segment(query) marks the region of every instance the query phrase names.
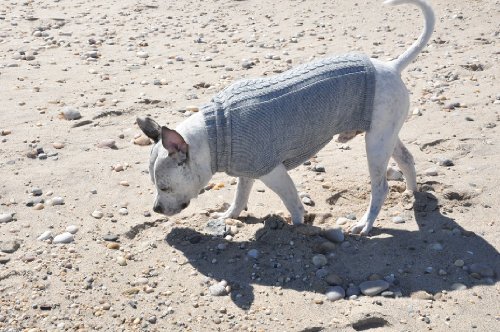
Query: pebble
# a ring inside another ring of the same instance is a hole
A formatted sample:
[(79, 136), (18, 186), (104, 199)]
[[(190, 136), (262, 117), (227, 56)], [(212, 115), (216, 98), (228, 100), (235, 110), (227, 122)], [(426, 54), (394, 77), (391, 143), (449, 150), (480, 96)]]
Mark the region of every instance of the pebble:
[(459, 267), (463, 267), (465, 263), (462, 259), (457, 259), (454, 263), (455, 266)]
[(339, 225), (344, 225), (348, 223), (349, 221), (350, 220), (344, 217), (341, 217), (337, 219), (336, 224)]
[(148, 137), (144, 135), (140, 135), (140, 136), (134, 139), (133, 143), (140, 146), (146, 146), (151, 144), (151, 139)]
[[(0, 263), (1, 265), (6, 264), (10, 261), (10, 257), (0, 256)], [(0, 317), (0, 321), (4, 321), (1, 319)]]
[(190, 112), (199, 112), (199, 107), (191, 105), (189, 107), (188, 105), (185, 109), (185, 111)]
[(226, 225), (224, 220), (222, 219), (212, 219), (208, 221), (206, 226), (205, 227), (205, 231), (210, 234), (212, 235), (219, 236), (224, 236), (226, 233)]
[(62, 113), (65, 119), (68, 120), (76, 120), (81, 118), (81, 115), (79, 111), (75, 109), (71, 108), (65, 108)]
[(52, 232), (49, 230), (48, 230), (44, 232), (37, 238), (37, 240), (42, 241), (44, 241), (52, 238)]
[(444, 249), (443, 245), (439, 243), (434, 243), (430, 245), (430, 247), (432, 250), (441, 251)]
[(495, 274), (493, 269), (489, 266), (487, 264), (479, 263), (474, 263), (469, 266), (469, 272), (472, 273), (476, 273), (480, 275), (482, 277), (494, 277)]
[(65, 147), (65, 145), (63, 143), (59, 142), (55, 142), (51, 145), (56, 149), (61, 149)]
[(98, 149), (99, 148), (116, 149), (117, 149), (116, 143), (115, 140), (111, 139), (106, 139), (101, 141), (97, 144)]
[(392, 167), (388, 167), (387, 172), (387, 179), (389, 180), (398, 181), (402, 181), (403, 179), (403, 175), (401, 171), (391, 166)]
[(63, 205), (64, 203), (64, 199), (61, 197), (55, 196), (57, 197), (53, 197), (49, 202), (50, 205), (54, 206), (59, 205)]
[(43, 203), (38, 203), (34, 205), (33, 209), (36, 210), (41, 210), (45, 208), (43, 207), (45, 207)]
[(124, 166), (120, 164), (117, 164), (113, 166), (113, 170), (116, 172), (119, 172), (124, 171)]
[(20, 244), (18, 241), (14, 240), (11, 240), (7, 241), (0, 241), (0, 251), (6, 253), (13, 253), (19, 249), (20, 248)]
[(322, 236), (331, 241), (335, 243), (342, 243), (344, 240), (345, 239), (343, 231), (341, 228), (332, 228), (323, 231)]
[(405, 223), (405, 219), (403, 217), (399, 216), (396, 216), (392, 218), (393, 223), (398, 224), (400, 224)]
[(33, 196), (41, 196), (43, 193), (42, 189), (38, 188), (32, 188), (31, 192)]
[(448, 158), (442, 157), (438, 157), (437, 160), (438, 165), (440, 166), (444, 166), (448, 167), (449, 166), (453, 166), (454, 164), (452, 160)]
[(100, 210), (97, 210), (93, 211), (91, 215), (93, 215), (91, 216), (97, 219), (101, 219), (103, 216), (104, 215), (103, 212), (99, 211)]
[(107, 248), (110, 249), (114, 250), (118, 250), (120, 247), (119, 243), (115, 242), (108, 242), (106, 245)]
[(122, 266), (126, 266), (127, 264), (127, 259), (126, 261), (125, 257), (121, 256), (118, 256), (116, 259), (116, 260), (118, 264), (118, 265)]
[(314, 246), (313, 249), (316, 252), (322, 254), (328, 254), (332, 252), (336, 249), (336, 244), (329, 241), (324, 241)]
[(2, 213), (4, 214), (0, 214), (0, 223), (7, 223), (13, 220), (13, 218), (12, 214), (8, 213)]
[(438, 172), (436, 168), (435, 167), (431, 167), (431, 168), (426, 169), (424, 172), (425, 175), (430, 176), (437, 176), (438, 174)]
[(117, 241), (119, 237), (118, 236), (118, 235), (110, 233), (103, 235), (103, 240), (106, 241)]
[(76, 234), (77, 233), (79, 229), (78, 226), (74, 225), (70, 225), (66, 227), (66, 232), (73, 234)]
[(361, 294), (361, 291), (359, 287), (355, 285), (350, 285), (347, 289), (346, 293), (347, 297), (351, 298), (353, 296), (357, 296)]
[(255, 259), (257, 259), (259, 256), (259, 251), (256, 249), (252, 249), (248, 251), (247, 255), (252, 258)]
[(344, 298), (345, 296), (345, 290), (340, 286), (335, 286), (327, 289), (326, 294), (327, 299), (330, 301), (336, 301)]
[(314, 256), (313, 256), (312, 260), (313, 264), (317, 267), (321, 267), (325, 266), (328, 262), (327, 257), (322, 254), (318, 254)]
[(314, 166), (313, 166), (312, 170), (316, 172), (326, 172), (325, 167), (322, 165), (316, 165)]
[(225, 282), (224, 280), (220, 282), (213, 285), (209, 287), (209, 291), (212, 296), (223, 296), (227, 294), (226, 290), (227, 282)]
[(338, 285), (342, 285), (343, 283), (343, 279), (339, 276), (337, 274), (331, 273), (326, 276), (325, 280), (328, 284), (333, 286)]
[(362, 282), (359, 286), (361, 293), (368, 296), (374, 296), (388, 289), (390, 285), (389, 284), (389, 283), (384, 280), (375, 280), (371, 281), (368, 281)]
[(136, 53), (137, 57), (145, 59), (149, 57), (148, 53), (146, 52), (140, 51)]
[(73, 242), (74, 240), (73, 234), (72, 234), (68, 232), (65, 232), (61, 234), (55, 236), (53, 240), (53, 243), (58, 244), (64, 244)]
[(306, 196), (302, 198), (302, 203), (309, 206), (313, 206), (314, 204), (314, 202), (308, 197)]
[(454, 283), (451, 285), (451, 289), (456, 291), (465, 290), (467, 289), (467, 286), (461, 283)]
[(118, 212), (119, 212), (120, 215), (128, 215), (128, 213), (129, 213), (127, 208), (120, 208)]

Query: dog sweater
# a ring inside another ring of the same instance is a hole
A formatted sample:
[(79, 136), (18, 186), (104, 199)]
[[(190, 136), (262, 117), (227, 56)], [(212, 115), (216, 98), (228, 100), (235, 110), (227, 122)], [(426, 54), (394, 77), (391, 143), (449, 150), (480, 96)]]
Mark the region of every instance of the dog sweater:
[(358, 54), (348, 54), (343, 56), (327, 58), (302, 65), (277, 75), (266, 78), (250, 79), (241, 80), (229, 86), (214, 96), (211, 102), (201, 107), (208, 133), (212, 172), (225, 172), (229, 175), (258, 178), (268, 173), (281, 163), (289, 170), (298, 166), (313, 156), (330, 141), (334, 135), (347, 131), (367, 131), (370, 127), (375, 86), (374, 68), (368, 57)]

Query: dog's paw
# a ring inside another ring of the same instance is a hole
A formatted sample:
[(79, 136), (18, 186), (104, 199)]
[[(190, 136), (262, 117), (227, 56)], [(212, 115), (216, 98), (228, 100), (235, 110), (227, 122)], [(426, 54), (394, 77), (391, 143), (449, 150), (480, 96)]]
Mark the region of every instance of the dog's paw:
[(365, 221), (364, 220), (360, 220), (360, 221), (350, 228), (350, 233), (354, 234), (358, 234), (362, 236), (367, 236), (371, 230), (372, 227)]

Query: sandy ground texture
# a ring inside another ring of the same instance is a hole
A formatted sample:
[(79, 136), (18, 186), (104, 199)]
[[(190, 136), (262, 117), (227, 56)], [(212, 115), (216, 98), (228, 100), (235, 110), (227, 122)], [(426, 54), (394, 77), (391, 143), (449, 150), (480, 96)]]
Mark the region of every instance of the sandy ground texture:
[(333, 141), (310, 162), (290, 172), (307, 204), (309, 226), (293, 227), (287, 224), (288, 215), (281, 201), (260, 182), (254, 186), (247, 211), (240, 219), (207, 228), (211, 212), (224, 209), (235, 191), (235, 179), (218, 173), (204, 192), (181, 214), (167, 219), (152, 212), (154, 189), (148, 173), (149, 143), (135, 123), (136, 116), (150, 115), (163, 125), (175, 126), (215, 93), (239, 78), (271, 75), (316, 58), (358, 50), (384, 61), (402, 53), (422, 31), (422, 16), (415, 6), (384, 7), (380, 1), (199, 1), (8, 0), (0, 4), (0, 331), (342, 331), (500, 331), (499, 272), (500, 224), (499, 73), (499, 1), (433, 1), (437, 21), (433, 38), (424, 52), (402, 73), (411, 93), (411, 110), (400, 135), (415, 157), (420, 191), (414, 199), (404, 195), (405, 183), (391, 162), (390, 194), (369, 238), (347, 235), (346, 230), (364, 213), (369, 201), (369, 181), (362, 134), (344, 145)]

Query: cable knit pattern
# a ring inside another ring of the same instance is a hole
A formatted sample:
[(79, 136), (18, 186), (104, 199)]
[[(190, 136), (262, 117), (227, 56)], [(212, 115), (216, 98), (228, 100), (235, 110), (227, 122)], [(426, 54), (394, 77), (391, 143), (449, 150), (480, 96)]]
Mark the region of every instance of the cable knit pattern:
[(313, 156), (331, 140), (333, 136), (342, 132), (355, 130), (366, 131), (370, 126), (375, 86), (374, 68), (368, 57), (358, 54), (349, 54), (342, 56), (328, 58), (302, 65), (280, 74), (268, 78), (248, 79), (234, 83), (216, 95), (209, 104), (202, 107), (208, 133), (213, 173), (225, 171), (228, 175), (256, 178), (265, 175), (282, 162), (288, 170), (296, 167)]

